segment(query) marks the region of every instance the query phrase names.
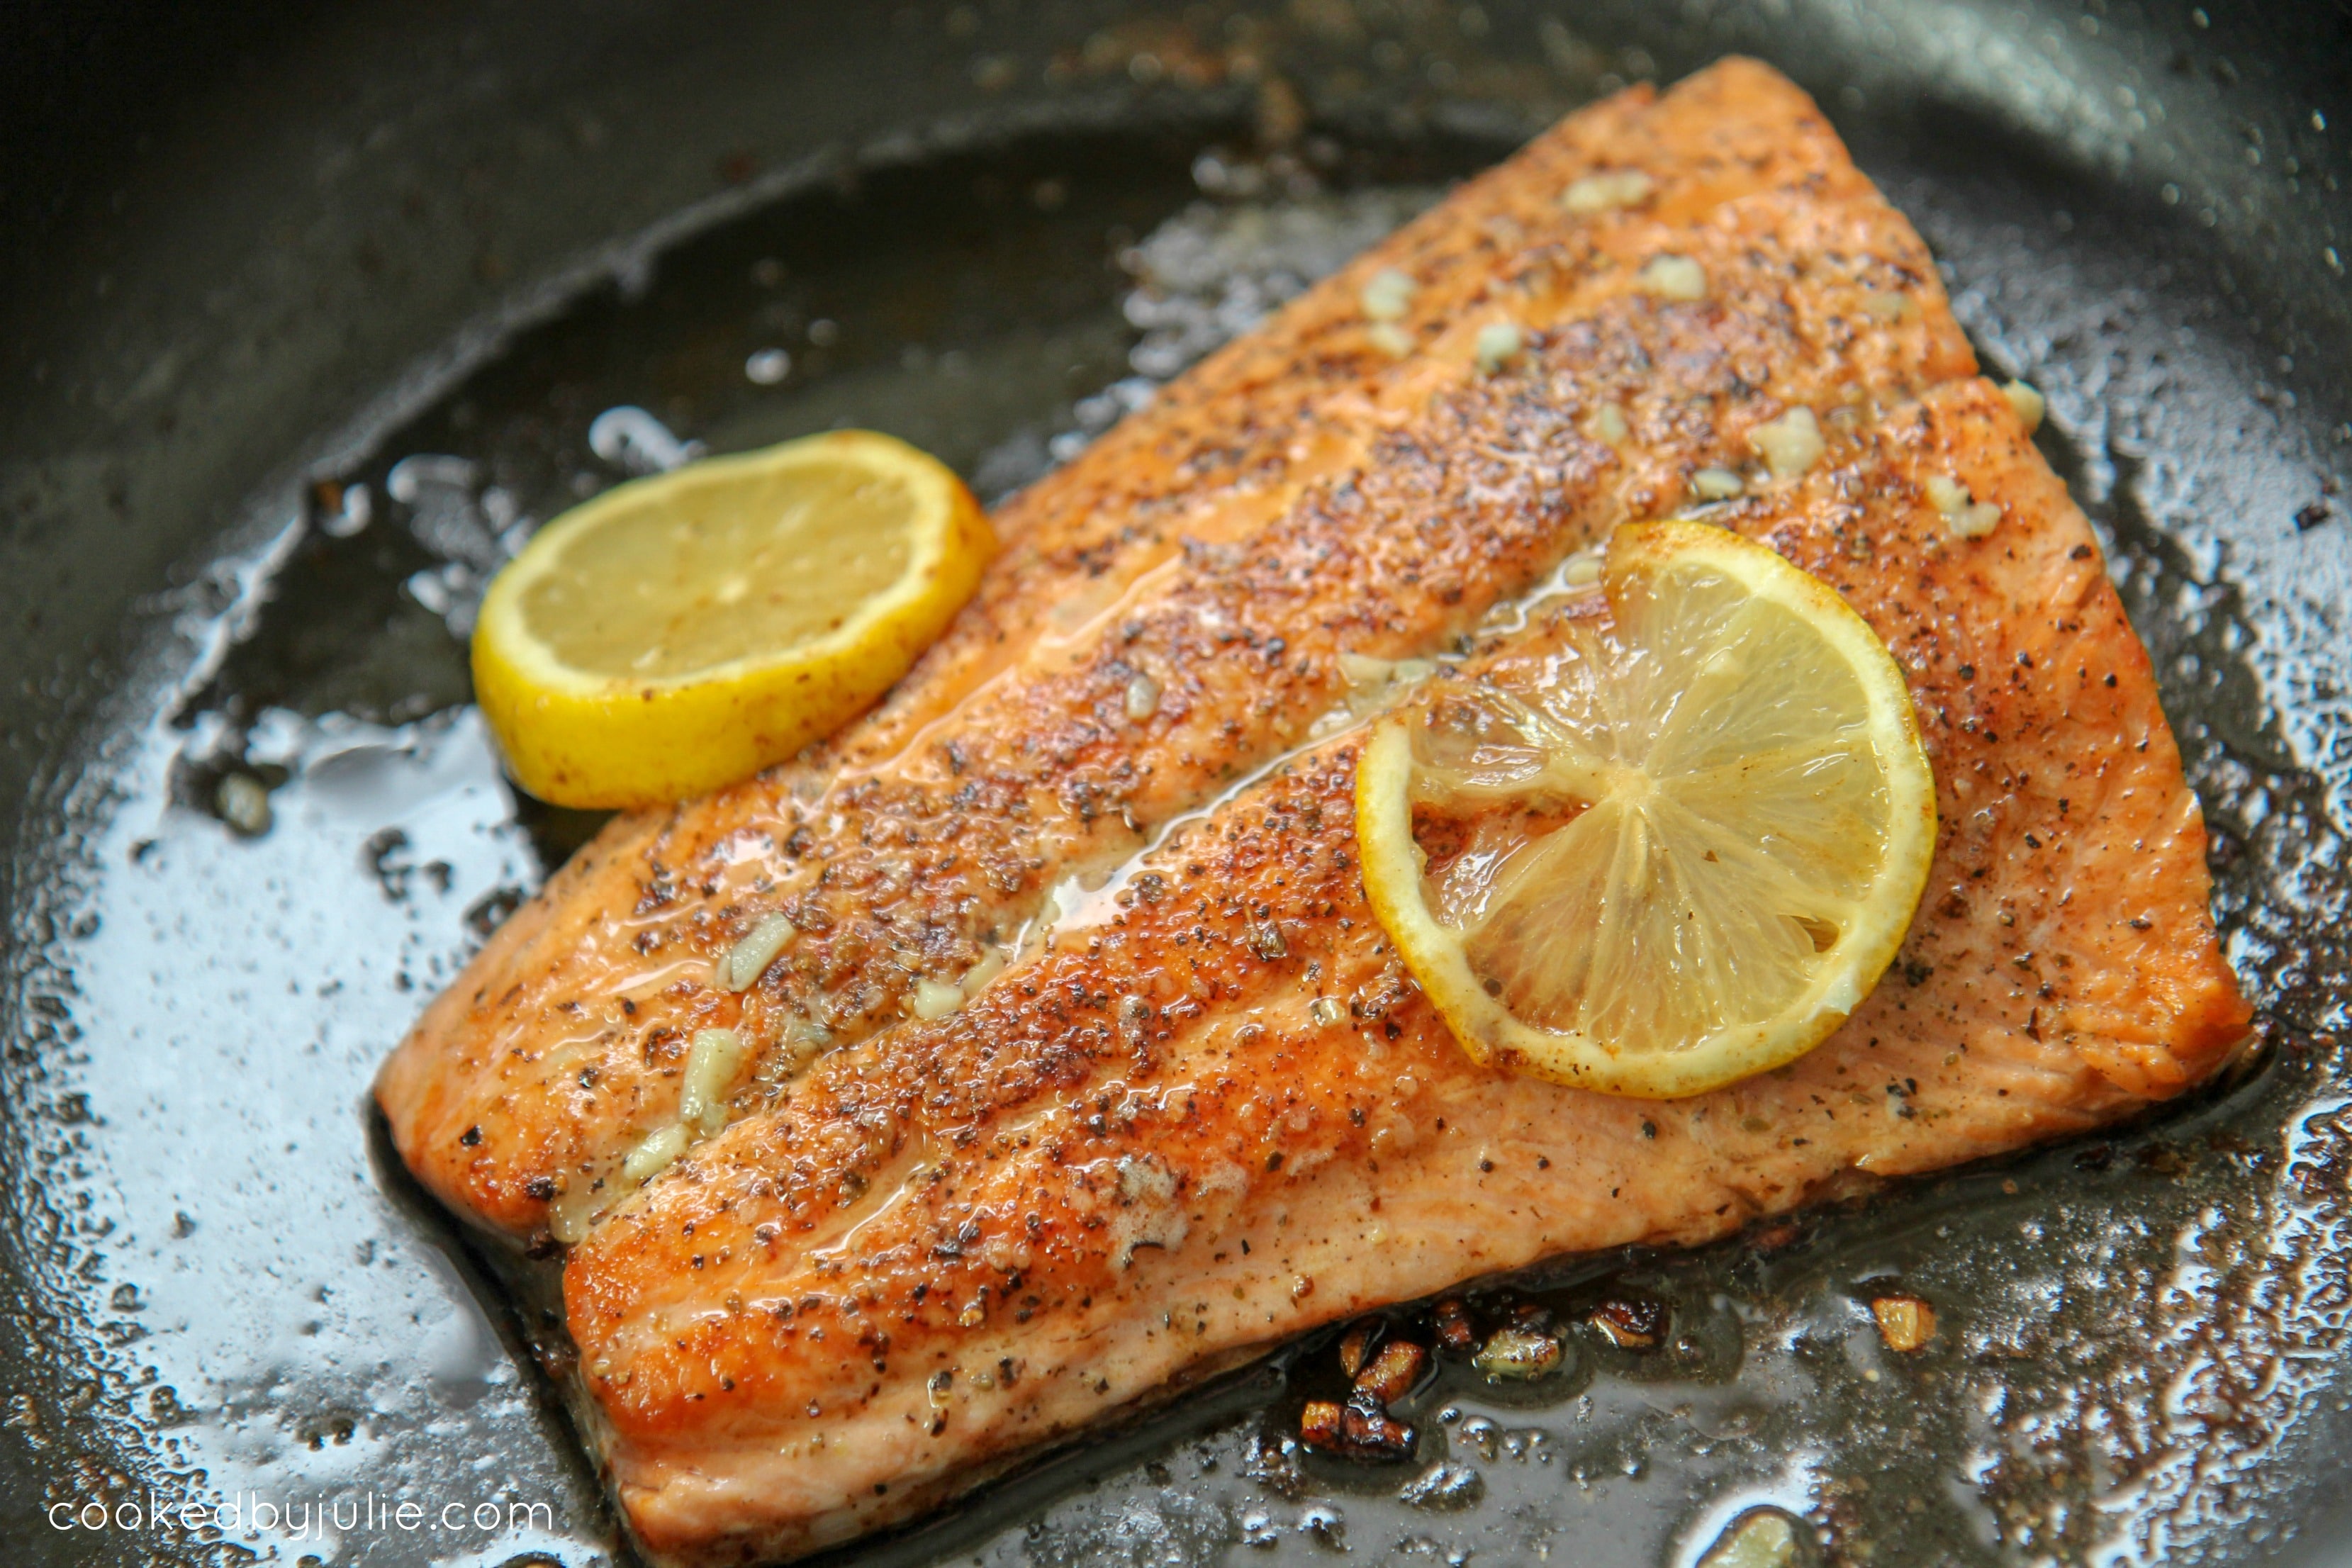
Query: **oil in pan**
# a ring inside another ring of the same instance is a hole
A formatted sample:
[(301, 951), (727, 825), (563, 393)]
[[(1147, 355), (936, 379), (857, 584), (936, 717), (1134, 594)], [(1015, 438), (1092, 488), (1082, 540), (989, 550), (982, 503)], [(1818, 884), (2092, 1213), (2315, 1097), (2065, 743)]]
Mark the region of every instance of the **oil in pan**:
[[(1045, 136), (815, 183), (679, 242), (517, 338), (313, 490), (308, 515), (259, 555), (221, 564), (217, 605), (191, 610), (192, 673), (167, 709), (127, 725), (93, 770), (110, 800), (80, 870), (56, 878), (46, 937), (28, 948), (45, 1036), (43, 1163), (56, 1240), (89, 1304), (74, 1371), (137, 1462), (60, 1465), (53, 1504), (142, 1498), (171, 1519), (139, 1540), (160, 1561), (465, 1562), (603, 1563), (623, 1549), (551, 1393), (568, 1367), (543, 1277), (455, 1233), (372, 1138), (361, 1100), (380, 1057), (470, 951), (597, 823), (516, 798), (467, 700), (463, 640), (483, 583), (541, 521), (632, 473), (855, 421), (938, 451), (992, 500), (1065, 459), (1166, 380), (1509, 147), (1495, 136), (1299, 135), (1270, 156), (1230, 125)], [(2201, 310), (2193, 279), (2144, 276), (2131, 237), (2151, 215), (2059, 205), (2033, 176), (1904, 143), (1858, 142), (1861, 158), (1932, 241), (1986, 360), (2050, 395), (2046, 447), (2100, 524), (2215, 833), (2220, 914), (2266, 1019), (2263, 1047), (2223, 1088), (2147, 1127), (1843, 1201), (1698, 1253), (1581, 1259), (1382, 1316), (1372, 1332), (1440, 1352), (1396, 1407), (1410, 1431), (1384, 1456), (1335, 1461), (1298, 1442), (1304, 1407), (1345, 1391), (1343, 1324), (844, 1561), (1049, 1564), (1321, 1561), (1692, 1563), (1738, 1543), (1746, 1562), (2230, 1560), (2271, 1544), (2265, 1521), (2310, 1509), (2278, 1446), (2344, 1452), (2351, 1123), (2333, 1011), (2346, 955), (2316, 925), (2343, 901), (2339, 799), (2294, 763), (2308, 742), (2264, 715), (2284, 601), (2229, 586), (2219, 569), (2237, 511), (2309, 487), (2293, 421), (2253, 395), (2263, 374), (2227, 333), (2150, 334)], [(1508, 1332), (1529, 1357), (1521, 1378), (1470, 1357)], [(2294, 568), (2277, 552), (2233, 561), (2239, 582)], [(2241, 426), (2227, 451), (2199, 435), (2214, 419)]]

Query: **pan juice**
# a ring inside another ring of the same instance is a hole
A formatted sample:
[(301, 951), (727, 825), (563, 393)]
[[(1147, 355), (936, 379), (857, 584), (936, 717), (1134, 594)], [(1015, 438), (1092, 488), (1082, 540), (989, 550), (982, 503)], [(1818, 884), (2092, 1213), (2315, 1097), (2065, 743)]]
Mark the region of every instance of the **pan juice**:
[[(69, 1229), (95, 1256), (79, 1375), (110, 1402), (159, 1496), (324, 1498), (331, 1563), (415, 1562), (399, 1530), (340, 1529), (339, 1498), (458, 1507), (433, 1561), (606, 1563), (614, 1530), (562, 1408), (571, 1369), (551, 1266), (465, 1237), (412, 1187), (362, 1105), (373, 1068), (435, 989), (603, 820), (516, 795), (469, 701), (465, 642), (483, 584), (541, 523), (628, 476), (851, 423), (887, 430), (941, 456), (992, 502), (1066, 459), (1193, 363), (1509, 149), (1495, 135), (1302, 135), (1273, 155), (1222, 125), (1049, 133), (810, 181), (593, 284), (310, 486), (304, 510), (260, 556), (227, 563), (185, 686), (104, 762), (117, 804), (58, 937), (56, 1154)], [(1570, 1260), (1463, 1293), (1482, 1324), (1535, 1313), (1563, 1343), (1558, 1368), (1528, 1383), (1494, 1382), (1456, 1354), (1398, 1408), (1415, 1438), (1394, 1464), (1340, 1463), (1297, 1442), (1302, 1405), (1341, 1394), (1336, 1324), (1175, 1403), (1088, 1436), (940, 1518), (840, 1558), (871, 1564), (1302, 1562), (1692, 1563), (1760, 1508), (1786, 1514), (1795, 1553), (1983, 1564), (2149, 1553), (2186, 1563), (2245, 1523), (2179, 1458), (2205, 1453), (2256, 1488), (2269, 1431), (2342, 1427), (2345, 1313), (2327, 1286), (2352, 1264), (2346, 1069), (2311, 1003), (2341, 954), (2293, 938), (2341, 900), (2340, 810), (2263, 700), (2263, 622), (2218, 570), (2205, 500), (2276, 479), (2284, 437), (2225, 471), (2182, 424), (2237, 405), (2253, 373), (2219, 335), (2151, 357), (2126, 312), (2102, 317), (2080, 301), (2131, 296), (2160, 316), (2188, 285), (2138, 275), (2126, 225), (2055, 224), (2033, 179), (1932, 149), (1857, 147), (1945, 258), (1958, 307), (1991, 363), (2052, 395), (2045, 445), (2099, 522), (2216, 834), (2221, 912), (2273, 1041), (2231, 1084), (2135, 1130), (1837, 1201), (1713, 1248)], [(1935, 1305), (1936, 1337), (1908, 1354), (1888, 1348), (1870, 1302), (1898, 1291)], [(1623, 1302), (1657, 1316), (1648, 1344), (1622, 1343), (1603, 1324)], [(289, 1563), (320, 1547), (272, 1539), (246, 1518), (231, 1540)], [(170, 1562), (207, 1560), (186, 1532), (141, 1541)], [(1385, 1314), (1396, 1334), (1433, 1334), (1425, 1302)]]

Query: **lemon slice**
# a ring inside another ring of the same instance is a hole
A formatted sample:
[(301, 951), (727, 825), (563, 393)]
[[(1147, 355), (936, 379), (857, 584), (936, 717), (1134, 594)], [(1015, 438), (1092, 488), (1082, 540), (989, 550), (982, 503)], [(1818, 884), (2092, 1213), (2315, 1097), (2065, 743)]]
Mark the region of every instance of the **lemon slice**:
[(624, 484), (551, 522), (490, 584), (471, 644), (477, 695), (519, 783), (536, 796), (566, 806), (629, 807), (683, 798), (751, 774), (835, 730), (897, 681), (973, 592), (995, 540), (982, 509), (950, 469), (903, 442), (871, 432), (842, 430)]
[(1473, 1058), (1570, 1085), (1654, 1100), (1696, 1094), (1791, 1060), (1824, 1039), (1870, 991), (1898, 948), (1925, 886), (1936, 836), (1935, 787), (1905, 681), (1884, 643), (1830, 588), (1764, 547), (1704, 523), (1677, 521), (1622, 526), (1610, 542), (1599, 598), (1554, 620), (1549, 640), (1475, 679), (1445, 680), (1374, 727), (1359, 765), (1358, 828), (1367, 891), (1407, 964)]

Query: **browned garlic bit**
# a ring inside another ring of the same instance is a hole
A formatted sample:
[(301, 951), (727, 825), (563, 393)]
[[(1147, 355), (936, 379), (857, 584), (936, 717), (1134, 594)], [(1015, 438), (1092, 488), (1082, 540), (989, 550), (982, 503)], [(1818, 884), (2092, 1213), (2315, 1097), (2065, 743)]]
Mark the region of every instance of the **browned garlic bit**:
[[(1360, 1382), (1344, 1404), (1326, 1400), (1308, 1401), (1300, 1413), (1300, 1441), (1310, 1449), (1345, 1458), (1372, 1461), (1393, 1461), (1412, 1457), (1418, 1436), (1412, 1425), (1397, 1420), (1387, 1409), (1387, 1398)], [(1422, 1356), (1419, 1347), (1397, 1343), (1384, 1351), (1381, 1362), (1390, 1360), (1393, 1352), (1414, 1357)], [(1410, 1391), (1412, 1379), (1407, 1377), (1398, 1385), (1396, 1398)]]
[(1412, 1458), (1416, 1445), (1416, 1431), (1411, 1425), (1395, 1420), (1374, 1399), (1357, 1394), (1343, 1405), (1330, 1401), (1309, 1401), (1301, 1412), (1300, 1441), (1310, 1449), (1356, 1460), (1395, 1461)]
[(1411, 1394), (1427, 1364), (1428, 1353), (1423, 1346), (1407, 1341), (1386, 1338), (1390, 1326), (1380, 1319), (1365, 1319), (1349, 1327), (1338, 1346), (1340, 1366), (1353, 1383), (1346, 1402), (1311, 1401), (1301, 1410), (1300, 1440), (1311, 1449), (1351, 1459), (1390, 1461), (1412, 1457), (1416, 1442), (1415, 1429), (1392, 1416), (1389, 1405)]
[(1381, 1338), (1384, 1325), (1377, 1319), (1367, 1319), (1350, 1326), (1339, 1342), (1339, 1353), (1342, 1373), (1352, 1380), (1370, 1360), (1372, 1351)]
[(1342, 1407), (1337, 1402), (1317, 1400), (1307, 1402), (1301, 1411), (1299, 1440), (1311, 1449), (1336, 1450), (1341, 1443)]
[(1473, 1350), (1477, 1343), (1475, 1329), (1463, 1302), (1459, 1299), (1446, 1298), (1434, 1304), (1433, 1315), (1437, 1343), (1445, 1350), (1460, 1352)]
[(1613, 1297), (1601, 1302), (1591, 1312), (1589, 1321), (1617, 1348), (1630, 1350), (1647, 1350), (1654, 1347), (1664, 1334), (1669, 1315), (1664, 1303), (1647, 1298), (1633, 1297)]
[(1936, 1315), (1932, 1305), (1917, 1296), (1892, 1295), (1874, 1299), (1870, 1303), (1883, 1339), (1889, 1348), (1903, 1353), (1914, 1352), (1931, 1341), (1936, 1333)]
[(1355, 1390), (1381, 1402), (1384, 1405), (1391, 1405), (1411, 1394), (1427, 1363), (1427, 1352), (1420, 1344), (1402, 1340), (1393, 1340), (1384, 1344), (1374, 1357), (1355, 1374)]

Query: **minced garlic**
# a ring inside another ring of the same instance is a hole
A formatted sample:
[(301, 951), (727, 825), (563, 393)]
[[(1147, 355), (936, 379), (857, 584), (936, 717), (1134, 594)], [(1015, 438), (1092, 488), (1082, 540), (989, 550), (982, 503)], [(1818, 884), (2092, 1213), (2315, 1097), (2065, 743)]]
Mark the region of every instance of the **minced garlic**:
[(1542, 1377), (1559, 1369), (1565, 1356), (1565, 1345), (1559, 1338), (1534, 1327), (1513, 1324), (1495, 1331), (1473, 1357), (1473, 1364), (1491, 1381), (1529, 1381)]
[(958, 985), (963, 997), (968, 1000), (979, 994), (993, 978), (1007, 967), (1008, 960), (1003, 948), (990, 946), (983, 950), (981, 957), (963, 976)]
[(919, 1020), (934, 1021), (952, 1014), (963, 1004), (964, 993), (960, 986), (926, 977), (917, 982), (911, 1002), (911, 1011)]
[(1754, 427), (1749, 433), (1749, 441), (1763, 458), (1776, 480), (1799, 477), (1809, 471), (1823, 454), (1826, 447), (1817, 420), (1811, 408), (1800, 405), (1788, 408), (1778, 419)]
[(1934, 1338), (1936, 1331), (1936, 1315), (1932, 1305), (1921, 1298), (1906, 1295), (1874, 1298), (1870, 1304), (1883, 1338), (1891, 1350), (1906, 1353), (1916, 1352)]
[(1741, 495), (1745, 485), (1739, 475), (1728, 469), (1711, 467), (1699, 469), (1691, 477), (1692, 490), (1704, 500), (1722, 500)]
[(1478, 368), (1484, 373), (1491, 374), (1498, 372), (1519, 355), (1524, 346), (1523, 333), (1516, 323), (1507, 321), (1491, 322), (1481, 328), (1475, 341), (1474, 351)]
[(1801, 1556), (1796, 1529), (1787, 1516), (1773, 1509), (1758, 1509), (1742, 1515), (1699, 1560), (1699, 1568), (1789, 1568), (1805, 1559)]
[(1569, 184), (1560, 198), (1560, 205), (1570, 213), (1584, 216), (1635, 205), (1646, 200), (1655, 189), (1655, 182), (1643, 171), (1627, 169), (1608, 171), (1584, 176)]
[(745, 1056), (745, 1043), (734, 1029), (717, 1028), (697, 1031), (682, 1076), (679, 1118), (681, 1123), (707, 1133), (717, 1131), (725, 1122), (726, 1093)]
[(1934, 475), (1927, 479), (1925, 487), (1928, 500), (1956, 534), (1964, 539), (1977, 539), (1991, 533), (2001, 519), (2001, 509), (1994, 502), (1976, 502), (1967, 486), (1946, 475)]
[(731, 992), (742, 992), (757, 982), (797, 931), (790, 919), (780, 912), (772, 912), (761, 918), (718, 965), (717, 981), (721, 989)]
[(641, 1184), (664, 1170), (684, 1152), (688, 1141), (688, 1129), (681, 1123), (672, 1123), (650, 1133), (633, 1149), (622, 1163), (622, 1174), (629, 1181)]
[(1367, 282), (1359, 297), (1363, 314), (1374, 322), (1392, 322), (1402, 320), (1407, 313), (1417, 286), (1412, 278), (1393, 268), (1381, 269)]
[(2000, 389), (2029, 434), (2038, 431), (2045, 416), (2046, 401), (2038, 389), (2021, 380), (2011, 380)]
[(1654, 258), (1639, 271), (1638, 279), (1646, 290), (1663, 299), (1680, 301), (1695, 301), (1707, 297), (1708, 286), (1705, 270), (1696, 260), (1677, 255), (1664, 254)]

